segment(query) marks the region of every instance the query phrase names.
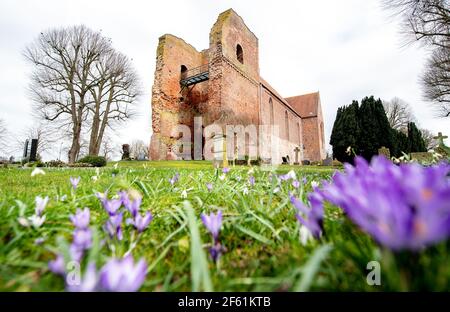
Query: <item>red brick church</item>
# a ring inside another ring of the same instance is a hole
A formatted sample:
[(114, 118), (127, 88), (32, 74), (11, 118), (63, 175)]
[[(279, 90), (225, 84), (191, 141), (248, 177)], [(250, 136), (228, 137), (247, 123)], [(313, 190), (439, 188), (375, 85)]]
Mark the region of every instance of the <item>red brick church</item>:
[[(200, 52), (183, 40), (170, 34), (160, 36), (157, 51), (155, 78), (152, 90), (152, 123), (153, 131), (149, 153), (152, 160), (167, 159), (168, 155), (174, 148), (174, 144), (179, 138), (177, 133), (173, 134), (173, 128), (179, 124), (185, 125), (194, 131), (194, 117), (202, 116), (204, 126), (215, 123), (224, 124), (223, 122), (247, 125), (277, 125), (279, 130), (279, 155), (288, 156), (294, 160), (294, 149), (299, 148), (301, 160), (319, 161), (325, 158), (324, 125), (319, 92), (284, 98), (260, 76), (258, 39), (246, 25), (241, 17), (231, 9), (219, 15), (209, 34), (210, 47)], [(271, 160), (274, 163), (281, 163), (281, 156)]]

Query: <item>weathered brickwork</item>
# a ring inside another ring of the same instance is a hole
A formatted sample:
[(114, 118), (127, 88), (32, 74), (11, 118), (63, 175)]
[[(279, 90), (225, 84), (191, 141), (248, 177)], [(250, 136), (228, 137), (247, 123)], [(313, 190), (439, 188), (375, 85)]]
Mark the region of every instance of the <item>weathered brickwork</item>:
[[(153, 133), (149, 151), (151, 159), (157, 160), (166, 159), (174, 155), (170, 153), (181, 134), (173, 131), (176, 125), (186, 125), (193, 131), (194, 117), (203, 116), (203, 127), (214, 123), (223, 127), (230, 124), (237, 125), (278, 125), (280, 143), (277, 149), (277, 153), (272, 162), (277, 163), (281, 162), (281, 157), (287, 155), (294, 160), (294, 147), (302, 147), (301, 159), (319, 160), (324, 158), (324, 138), (320, 126), (323, 122), (319, 99), (316, 105), (316, 116), (309, 116), (305, 119), (298, 107), (303, 98), (298, 99), (296, 105), (292, 105), (288, 100), (283, 98), (266, 82), (259, 75), (259, 60), (258, 39), (248, 28), (240, 16), (230, 9), (220, 14), (210, 33), (210, 48), (200, 52), (183, 40), (172, 35), (165, 35), (160, 38), (157, 50), (155, 77), (152, 93), (152, 121)], [(207, 64), (209, 79), (183, 88), (180, 83), (183, 70), (188, 70)]]

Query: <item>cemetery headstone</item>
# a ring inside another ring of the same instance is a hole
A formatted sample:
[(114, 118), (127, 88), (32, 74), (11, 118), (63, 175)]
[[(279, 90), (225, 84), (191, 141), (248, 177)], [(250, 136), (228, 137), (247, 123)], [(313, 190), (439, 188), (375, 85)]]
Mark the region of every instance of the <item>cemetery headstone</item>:
[(443, 140), (448, 138), (448, 136), (445, 136), (441, 133), (443, 132), (438, 132), (438, 136), (434, 137), (432, 137), (438, 141), (438, 145), (445, 145)]
[(331, 166), (333, 165), (333, 161), (331, 157), (328, 157), (323, 160), (322, 161), (322, 165), (325, 166)]
[(438, 145), (435, 149), (435, 153), (436, 152), (441, 155), (444, 156), (450, 157), (450, 148), (445, 145), (444, 143), (444, 139), (448, 138), (448, 136), (444, 136), (440, 131), (438, 134), (439, 135), (433, 138), (438, 141)]
[(410, 159), (413, 160), (420, 162), (432, 162), (433, 160), (433, 154), (428, 152), (413, 152), (415, 153), (410, 153)]
[(28, 156), (29, 140), (27, 139), (24, 144), (23, 158), (27, 158)]
[(130, 158), (130, 148), (129, 144), (123, 144), (122, 147), (122, 160), (129, 160)]
[(300, 155), (298, 155), (300, 151), (301, 151), (299, 147), (295, 147), (294, 151), (295, 153), (295, 160), (294, 165), (299, 165), (299, 158), (298, 156)]
[(30, 160), (31, 161), (37, 161), (37, 155), (38, 139), (32, 139), (31, 142)]
[(387, 148), (384, 146), (382, 146), (382, 147), (378, 149), (378, 154), (381, 155), (385, 156), (388, 159), (390, 159), (390, 152), (389, 148)]

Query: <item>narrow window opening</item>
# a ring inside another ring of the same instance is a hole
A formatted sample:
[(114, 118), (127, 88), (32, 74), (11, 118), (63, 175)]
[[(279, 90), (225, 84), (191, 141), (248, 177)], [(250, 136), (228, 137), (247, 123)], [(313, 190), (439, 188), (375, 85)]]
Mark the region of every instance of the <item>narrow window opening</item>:
[(237, 60), (241, 63), (244, 64), (244, 61), (243, 50), (240, 44), (237, 44), (236, 51)]

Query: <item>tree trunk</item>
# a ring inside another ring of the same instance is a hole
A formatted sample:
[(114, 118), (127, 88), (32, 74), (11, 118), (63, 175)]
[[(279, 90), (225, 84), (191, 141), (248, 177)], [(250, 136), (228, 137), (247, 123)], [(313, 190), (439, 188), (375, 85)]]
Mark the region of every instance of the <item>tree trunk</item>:
[(68, 154), (68, 159), (70, 164), (74, 163), (77, 159), (78, 154), (80, 149), (80, 130), (76, 129), (75, 128), (77, 127), (74, 127), (74, 132), (72, 138), (72, 144)]

